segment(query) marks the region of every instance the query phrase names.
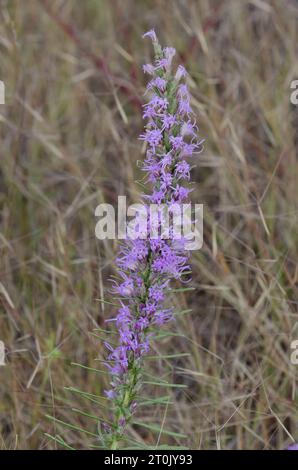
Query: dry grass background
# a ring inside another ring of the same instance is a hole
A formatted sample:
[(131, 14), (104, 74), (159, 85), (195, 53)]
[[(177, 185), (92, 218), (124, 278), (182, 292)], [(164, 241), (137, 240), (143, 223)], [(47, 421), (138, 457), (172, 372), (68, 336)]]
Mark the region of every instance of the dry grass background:
[[(193, 308), (192, 313), (179, 317), (172, 329), (181, 335), (155, 343), (154, 348), (160, 354), (190, 353), (179, 360), (152, 362), (151, 373), (185, 385), (186, 389), (169, 389), (173, 404), (168, 407), (143, 407), (139, 417), (144, 423), (161, 422), (168, 430), (184, 432), (188, 438), (180, 443), (194, 449), (280, 449), (298, 437), (297, 367), (290, 363), (290, 343), (297, 317), (298, 264), (297, 207), (298, 193), (297, 138), (297, 109), (289, 101), (291, 80), (297, 78), (298, 2), (287, 0), (187, 0), (88, 0), (82, 3), (68, 0), (1, 0), (0, 27), (1, 79), (6, 83), (6, 105), (0, 108), (1, 131), (0, 215), (0, 336), (7, 348), (7, 367), (0, 367), (0, 448), (44, 449), (57, 447), (43, 433), (60, 434), (74, 447), (86, 448), (96, 441), (94, 437), (55, 425), (44, 417), (49, 414), (96, 433), (95, 422), (70, 410), (76, 408), (100, 417), (107, 413), (103, 406), (63, 389), (72, 386), (100, 396), (106, 384), (106, 377), (69, 364), (75, 362), (96, 368), (103, 353), (102, 343), (89, 333), (113, 313), (110, 307), (94, 299), (107, 296), (108, 276), (112, 273), (116, 244), (99, 242), (94, 238), (95, 206), (103, 201), (115, 202), (118, 194), (127, 194), (133, 201), (138, 194), (136, 161), (141, 158), (142, 147), (137, 138), (143, 126), (140, 109), (145, 81), (140, 65), (151, 58), (150, 44), (140, 39), (142, 33), (154, 26), (163, 43), (177, 48), (179, 58), (191, 73), (190, 85), (202, 135), (207, 141), (192, 176), (196, 183), (193, 200), (205, 204), (204, 249), (192, 254), (194, 292), (181, 293), (173, 300), (179, 309)], [(143, 445), (156, 443), (159, 436), (138, 427), (131, 427), (130, 434)], [(162, 444), (178, 441), (161, 435)], [(157, 387), (149, 391), (154, 397), (161, 394)]]

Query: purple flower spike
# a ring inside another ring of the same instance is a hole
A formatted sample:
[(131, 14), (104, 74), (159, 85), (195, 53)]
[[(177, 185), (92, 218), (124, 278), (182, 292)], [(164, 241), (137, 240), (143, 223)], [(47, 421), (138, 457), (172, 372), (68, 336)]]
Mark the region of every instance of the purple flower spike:
[[(150, 214), (145, 224), (149, 230), (143, 239), (128, 239), (122, 244), (116, 260), (119, 281), (114, 282), (113, 292), (121, 296), (119, 309), (116, 317), (106, 321), (111, 322), (117, 327), (118, 340), (114, 346), (106, 342), (108, 353), (106, 366), (111, 376), (110, 390), (106, 391), (106, 397), (112, 401), (115, 413), (111, 432), (107, 434), (107, 445), (112, 449), (116, 449), (132, 416), (136, 412), (138, 400), (137, 393), (141, 384), (143, 359), (150, 349), (150, 340), (152, 333), (173, 319), (173, 309), (164, 305), (172, 279), (181, 280), (190, 269), (188, 262), (189, 255), (184, 246), (184, 240), (176, 240), (172, 230), (167, 238), (162, 237), (160, 216), (154, 217)], [(142, 168), (146, 175), (145, 181), (149, 183), (147, 192), (143, 196), (144, 204), (167, 205), (171, 212), (175, 205), (189, 202), (190, 189), (189, 185), (191, 165), (185, 160), (197, 154), (202, 142), (197, 135), (198, 130), (190, 105), (190, 97), (187, 86), (183, 80), (187, 75), (184, 67), (180, 65), (176, 71), (172, 72), (172, 64), (176, 49), (169, 47), (162, 48), (159, 44), (154, 30), (150, 30), (142, 37), (149, 37), (153, 42), (155, 57), (154, 63), (143, 65), (143, 71), (151, 76), (147, 88), (148, 101), (143, 107), (143, 116), (147, 121), (144, 132), (139, 137), (146, 145), (146, 155)]]

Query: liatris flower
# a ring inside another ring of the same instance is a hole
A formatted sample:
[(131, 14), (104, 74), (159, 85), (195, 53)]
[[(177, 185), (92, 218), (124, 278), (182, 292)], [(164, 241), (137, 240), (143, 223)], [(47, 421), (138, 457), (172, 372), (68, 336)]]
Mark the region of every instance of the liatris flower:
[[(172, 237), (164, 239), (159, 235), (153, 238), (148, 234), (145, 238), (129, 239), (121, 247), (116, 261), (119, 271), (119, 281), (114, 284), (114, 292), (120, 295), (121, 306), (115, 318), (107, 321), (114, 321), (119, 333), (119, 341), (116, 347), (106, 343), (109, 354), (106, 364), (112, 377), (110, 389), (105, 392), (114, 405), (114, 418), (111, 426), (105, 425), (103, 438), (105, 445), (113, 449), (117, 448), (128, 424), (137, 408), (138, 392), (141, 382), (143, 359), (150, 349), (151, 331), (170, 321), (173, 317), (173, 310), (164, 306), (165, 295), (170, 283), (171, 279), (183, 279), (184, 274), (190, 271), (188, 256), (183, 239), (177, 240)], [(186, 76), (186, 70), (180, 65), (174, 74), (172, 70), (172, 61), (175, 54), (175, 48), (161, 48), (154, 31), (150, 31), (143, 36), (151, 38), (155, 53), (155, 64), (146, 64), (143, 70), (152, 77), (147, 86), (149, 100), (144, 106), (143, 117), (148, 120), (145, 130), (139, 138), (147, 143), (146, 157), (143, 166), (151, 192), (143, 196), (143, 200), (155, 204), (167, 204), (170, 210), (176, 204), (186, 203), (190, 192), (189, 183), (191, 166), (188, 160), (192, 155), (201, 151), (202, 143), (197, 137), (198, 131), (190, 104), (190, 96), (186, 84), (181, 82)], [(148, 217), (148, 229), (152, 228), (153, 220)]]

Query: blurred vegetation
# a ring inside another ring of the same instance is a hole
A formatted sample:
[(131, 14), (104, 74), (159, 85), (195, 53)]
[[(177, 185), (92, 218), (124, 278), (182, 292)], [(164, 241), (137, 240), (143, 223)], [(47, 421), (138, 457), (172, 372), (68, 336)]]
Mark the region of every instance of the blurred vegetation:
[[(192, 308), (192, 313), (179, 317), (172, 327), (180, 336), (161, 340), (153, 346), (157, 354), (191, 353), (176, 360), (153, 363), (150, 370), (155, 377), (163, 377), (165, 369), (169, 380), (188, 387), (170, 390), (172, 406), (143, 407), (138, 416), (143, 423), (163, 420), (165, 428), (189, 436), (182, 444), (194, 449), (280, 449), (298, 438), (297, 367), (290, 363), (290, 344), (298, 318), (297, 204), (298, 198), (297, 132), (298, 108), (290, 104), (290, 81), (297, 77), (298, 6), (295, 0), (172, 0), (87, 0), (81, 3), (68, 0), (1, 0), (0, 27), (1, 80), (6, 84), (6, 104), (0, 107), (1, 134), (0, 187), (0, 336), (7, 349), (7, 365), (0, 368), (0, 448), (44, 449), (57, 447), (44, 433), (59, 434), (73, 447), (88, 448), (91, 436), (64, 428), (44, 418), (48, 414), (96, 433), (96, 422), (70, 410), (75, 407), (100, 418), (108, 411), (99, 402), (83, 401), (81, 395), (67, 391), (64, 387), (76, 387), (101, 396), (107, 377), (70, 364), (74, 362), (95, 368), (104, 353), (102, 342), (89, 333), (113, 313), (109, 305), (97, 303), (96, 298), (107, 297), (117, 243), (96, 241), (94, 209), (101, 202), (116, 203), (118, 193), (135, 200), (139, 190), (135, 182), (139, 175), (136, 161), (144, 156), (138, 136), (143, 126), (141, 114), (145, 81), (140, 65), (150, 60), (150, 44), (141, 40), (141, 34), (154, 26), (164, 44), (176, 47), (179, 61), (190, 71), (189, 83), (205, 147), (192, 174), (195, 185), (193, 200), (204, 204), (204, 248), (192, 254), (194, 291), (181, 293), (173, 300), (179, 310)], [(141, 443), (155, 445), (157, 437), (151, 429), (131, 427), (130, 434)], [(161, 443), (173, 443), (170, 436), (164, 435)], [(148, 393), (159, 397), (160, 391), (153, 387)]]

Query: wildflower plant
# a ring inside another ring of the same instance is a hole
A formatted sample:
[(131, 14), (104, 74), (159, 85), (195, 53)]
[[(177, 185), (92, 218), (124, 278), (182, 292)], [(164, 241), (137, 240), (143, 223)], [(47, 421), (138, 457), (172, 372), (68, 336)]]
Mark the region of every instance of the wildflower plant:
[[(190, 272), (189, 256), (185, 247), (186, 241), (182, 236), (178, 240), (172, 232), (166, 240), (160, 231), (161, 219), (153, 220), (149, 216), (147, 222), (147, 235), (143, 236), (141, 229), (138, 238), (126, 240), (120, 248), (116, 262), (118, 269), (118, 280), (114, 282), (114, 293), (119, 296), (121, 305), (115, 317), (107, 321), (114, 322), (119, 333), (119, 340), (116, 347), (106, 341), (105, 346), (109, 352), (106, 365), (111, 376), (110, 388), (105, 392), (112, 405), (113, 411), (113, 419), (111, 424), (104, 424), (102, 438), (106, 448), (117, 449), (138, 406), (138, 396), (142, 381), (143, 361), (150, 348), (150, 340), (156, 330), (173, 319), (174, 312), (171, 307), (165, 307), (165, 298), (172, 279), (185, 282)], [(152, 192), (143, 195), (144, 202), (157, 205), (167, 204), (170, 214), (174, 209), (175, 205), (187, 203), (191, 191), (189, 183), (191, 166), (188, 160), (202, 149), (202, 142), (198, 137), (198, 130), (191, 107), (189, 91), (185, 83), (186, 71), (181, 64), (174, 73), (172, 63), (176, 49), (169, 47), (162, 48), (153, 29), (142, 37), (152, 39), (155, 56), (154, 63), (143, 65), (143, 71), (151, 77), (147, 87), (148, 102), (144, 106), (143, 118), (147, 120), (145, 130), (139, 138), (147, 144), (146, 157), (141, 169), (147, 174), (145, 180)], [(156, 228), (154, 237), (150, 236), (154, 223)]]
[[(121, 245), (116, 259), (117, 277), (113, 278), (113, 295), (119, 302), (119, 308), (114, 316), (105, 322), (116, 331), (104, 330), (117, 342), (105, 341), (107, 355), (105, 366), (111, 378), (108, 388), (105, 392), (106, 399), (110, 401), (111, 419), (107, 422), (100, 422), (97, 433), (87, 433), (100, 439), (100, 445), (94, 447), (114, 450), (121, 448), (126, 439), (127, 426), (132, 423), (140, 401), (140, 392), (144, 375), (145, 359), (150, 349), (150, 344), (162, 326), (173, 320), (175, 316), (174, 309), (165, 302), (169, 292), (174, 291), (171, 287), (171, 281), (189, 282), (190, 278), (189, 252), (186, 248), (187, 240), (182, 236), (177, 237), (172, 226), (166, 238), (162, 232), (162, 211), (154, 220), (150, 211), (146, 211), (146, 231), (140, 223), (138, 235), (126, 238)], [(154, 63), (144, 65), (143, 70), (150, 77), (146, 93), (148, 100), (144, 106), (143, 117), (147, 122), (144, 131), (140, 136), (140, 140), (146, 142), (146, 156), (142, 165), (147, 193), (141, 195), (145, 205), (166, 206), (172, 216), (177, 205), (188, 203), (191, 190), (190, 183), (191, 157), (201, 152), (203, 141), (198, 138), (198, 130), (190, 102), (190, 96), (185, 80), (187, 74), (182, 64), (173, 72), (174, 48), (168, 47), (162, 48), (153, 29), (142, 36), (152, 40), (154, 51)], [(70, 448), (61, 436), (48, 436), (63, 446)], [(88, 394), (72, 388), (75, 393), (80, 393), (83, 398), (88, 398)], [(181, 434), (169, 431), (168, 434), (174, 437), (186, 437)], [(52, 417), (48, 417), (61, 424), (67, 424)], [(150, 430), (153, 426), (147, 425)]]

